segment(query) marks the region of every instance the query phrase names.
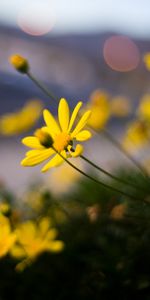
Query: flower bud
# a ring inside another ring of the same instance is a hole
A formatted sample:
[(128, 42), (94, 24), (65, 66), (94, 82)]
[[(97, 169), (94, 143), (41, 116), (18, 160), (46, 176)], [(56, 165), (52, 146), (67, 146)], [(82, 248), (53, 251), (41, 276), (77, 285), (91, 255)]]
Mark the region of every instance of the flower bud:
[(13, 55), (12, 55), (9, 60), (10, 60), (10, 62), (16, 70), (22, 73), (26, 73), (25, 74), (27, 73), (29, 69), (29, 65), (27, 59), (26, 59), (23, 57), (17, 54)]

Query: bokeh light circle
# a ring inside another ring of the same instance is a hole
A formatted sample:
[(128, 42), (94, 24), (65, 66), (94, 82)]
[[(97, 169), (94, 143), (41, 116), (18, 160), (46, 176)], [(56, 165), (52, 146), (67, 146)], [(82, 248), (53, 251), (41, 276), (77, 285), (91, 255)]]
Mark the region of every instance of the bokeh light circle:
[(20, 28), (26, 33), (30, 35), (36, 36), (40, 36), (45, 34), (51, 31), (55, 23), (55, 19), (54, 14), (51, 9), (50, 4), (43, 3), (38, 1), (30, 4), (25, 7), (19, 12), (17, 22)]
[(127, 72), (133, 70), (138, 66), (140, 59), (140, 54), (137, 45), (129, 38), (125, 36), (119, 35), (114, 35), (116, 36), (112, 36), (105, 41), (103, 49), (103, 53), (104, 59), (108, 66), (114, 70), (117, 71), (123, 72)]

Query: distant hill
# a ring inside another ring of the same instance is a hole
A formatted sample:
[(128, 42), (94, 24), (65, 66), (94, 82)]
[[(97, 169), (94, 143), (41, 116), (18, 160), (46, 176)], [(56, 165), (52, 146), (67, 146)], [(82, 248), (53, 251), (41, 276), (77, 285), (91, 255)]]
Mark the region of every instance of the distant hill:
[[(40, 37), (29, 36), (17, 28), (12, 28), (1, 25), (0, 28), (0, 99), (1, 103), (0, 114), (6, 111), (11, 110), (22, 105), (27, 98), (34, 97), (42, 97), (47, 104), (47, 99), (43, 94), (26, 76), (22, 76), (15, 71), (8, 63), (8, 57), (14, 53), (20, 53), (28, 58), (31, 64), (31, 69), (34, 74), (50, 87), (50, 88), (58, 97), (65, 96), (73, 101), (76, 101), (82, 98), (85, 102), (93, 89), (99, 88), (106, 89), (114, 95), (122, 93), (129, 97), (135, 101), (144, 93), (150, 90), (150, 73), (146, 70), (141, 62), (136, 70), (126, 73), (122, 73), (111, 70), (106, 64), (103, 58), (103, 45), (105, 40), (110, 36), (117, 33), (109, 32), (96, 34), (80, 35), (70, 35), (58, 36), (48, 35)], [(150, 41), (144, 40), (135, 40), (142, 57), (143, 53), (150, 50)]]

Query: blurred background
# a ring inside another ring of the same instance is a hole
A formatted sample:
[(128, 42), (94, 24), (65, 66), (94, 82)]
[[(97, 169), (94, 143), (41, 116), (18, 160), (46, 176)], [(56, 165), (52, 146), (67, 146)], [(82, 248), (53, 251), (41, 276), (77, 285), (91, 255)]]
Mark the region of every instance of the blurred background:
[[(107, 91), (113, 96), (121, 94), (129, 98), (133, 105), (137, 104), (141, 96), (145, 93), (150, 92), (150, 75), (144, 66), (142, 58), (145, 52), (150, 51), (150, 20), (149, 16), (150, 6), (149, 0), (121, 0), (85, 0), (70, 1), (66, 0), (0, 0), (0, 7), (0, 118), (4, 113), (12, 112), (20, 108), (30, 99), (35, 98), (42, 99), (46, 107), (56, 113), (56, 105), (52, 105), (49, 99), (24, 75), (19, 74), (13, 69), (8, 60), (10, 55), (18, 53), (26, 57), (30, 62), (32, 74), (44, 82), (57, 97), (66, 97), (72, 108), (79, 99), (86, 103), (92, 91), (99, 88)], [(0, 180), (6, 182), (11, 188), (18, 189), (29, 181), (31, 175), (36, 177), (40, 167), (25, 169), (20, 166), (20, 161), (25, 153), (25, 149), (20, 142), (22, 135), (10, 137), (0, 136)], [(111, 165), (112, 161), (120, 155), (110, 148), (109, 144), (102, 137), (101, 144), (95, 139), (95, 147), (88, 143), (87, 155), (94, 160), (96, 156), (102, 164)], [(111, 123), (111, 130), (119, 131), (121, 124), (115, 121)], [(98, 156), (99, 148), (102, 154)]]

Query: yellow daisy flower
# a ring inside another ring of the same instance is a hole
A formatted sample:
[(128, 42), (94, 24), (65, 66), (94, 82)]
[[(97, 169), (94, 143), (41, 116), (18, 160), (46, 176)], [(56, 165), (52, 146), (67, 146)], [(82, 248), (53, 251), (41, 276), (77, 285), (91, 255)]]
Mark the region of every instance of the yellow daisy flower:
[(8, 254), (8, 253), (13, 246), (16, 240), (16, 235), (13, 231), (12, 233), (10, 222), (9, 219), (1, 214), (0, 215), (0, 258), (3, 257)]
[(16, 258), (23, 260), (17, 265), (17, 269), (21, 271), (22, 270), (29, 264), (35, 260), (40, 254), (46, 251), (56, 253), (62, 251), (64, 248), (64, 244), (61, 240), (56, 240), (58, 233), (56, 229), (51, 227), (51, 222), (49, 218), (45, 217), (43, 217), (37, 224), (33, 221), (27, 221), (24, 223), (20, 224), (16, 230), (16, 233), (17, 239), (16, 243), (11, 250), (11, 255)]
[(110, 117), (110, 110), (109, 95), (104, 91), (98, 89), (93, 92), (90, 97), (90, 100), (87, 105), (88, 109), (92, 110), (91, 111), (91, 115), (88, 121), (88, 125), (92, 127), (94, 129), (100, 129), (104, 128)]
[(42, 110), (42, 106), (43, 106), (41, 101), (36, 99), (34, 99), (27, 102), (22, 109), (16, 112), (10, 113), (8, 113), (0, 117), (0, 134), (8, 136), (11, 136), (16, 134), (20, 134), (25, 132), (31, 129), (35, 124), (41, 115)]
[(83, 147), (79, 143), (73, 149), (73, 141), (83, 141), (87, 140), (91, 137), (91, 133), (87, 130), (82, 130), (86, 125), (91, 113), (90, 111), (86, 111), (81, 118), (74, 129), (73, 126), (78, 113), (82, 105), (82, 102), (80, 102), (76, 105), (70, 119), (69, 105), (63, 97), (60, 101), (58, 108), (58, 115), (59, 125), (55, 119), (50, 112), (46, 109), (44, 110), (43, 115), (46, 125), (40, 129), (36, 130), (34, 136), (30, 136), (23, 139), (22, 142), (25, 145), (33, 149), (26, 153), (26, 157), (22, 160), (21, 165), (24, 166), (34, 166), (43, 162), (52, 156), (51, 160), (42, 168), (42, 173), (53, 167), (58, 166), (64, 162), (64, 159), (60, 155), (66, 158), (71, 157), (75, 157), (79, 156), (83, 151)]
[(129, 125), (126, 133), (124, 138), (123, 145), (124, 145), (126, 149), (131, 150), (137, 148), (143, 147), (149, 141), (150, 135), (150, 129), (148, 125), (148, 123), (146, 123), (140, 120), (136, 120), (129, 124)]

